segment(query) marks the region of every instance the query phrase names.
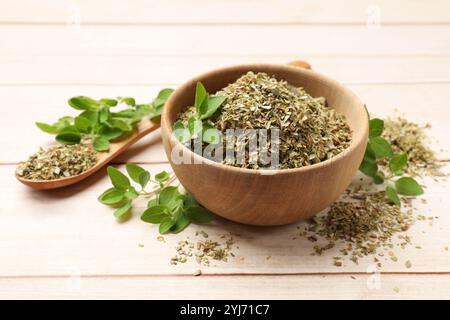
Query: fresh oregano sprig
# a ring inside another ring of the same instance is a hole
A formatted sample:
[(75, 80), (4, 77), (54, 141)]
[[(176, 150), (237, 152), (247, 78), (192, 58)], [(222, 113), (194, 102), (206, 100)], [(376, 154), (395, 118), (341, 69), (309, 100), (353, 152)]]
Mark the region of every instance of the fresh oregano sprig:
[[(401, 203), (398, 194), (410, 196), (415, 196), (423, 194), (423, 189), (415, 179), (407, 176), (403, 176), (408, 161), (408, 157), (406, 153), (402, 153), (394, 154), (391, 144), (381, 136), (384, 129), (384, 120), (375, 118), (369, 120), (369, 138), (362, 163), (360, 165), (359, 170), (366, 175), (372, 178), (375, 184), (381, 184), (388, 180), (388, 184), (385, 189), (386, 196), (397, 205)], [(387, 175), (378, 168), (381, 161), (387, 161), (389, 170)]]
[[(147, 204), (146, 210), (142, 212), (141, 219), (145, 222), (159, 225), (159, 231), (161, 234), (174, 233), (178, 233), (184, 230), (191, 223), (202, 224), (211, 223), (214, 219), (214, 215), (209, 211), (203, 207), (189, 194), (183, 194), (179, 192), (178, 187), (169, 185), (174, 179), (168, 172), (164, 171), (158, 173), (152, 178), (151, 173), (138, 165), (130, 163), (126, 165), (126, 169), (128, 176), (110, 165), (107, 169), (108, 174), (113, 186), (101, 194), (98, 199), (102, 203), (116, 208), (113, 215), (117, 218), (124, 219), (129, 215), (132, 209), (133, 201), (140, 197), (150, 198)], [(148, 189), (149, 184), (152, 184), (150, 192)], [(132, 181), (138, 184), (137, 186), (132, 185)]]
[[(77, 117), (64, 116), (52, 124), (37, 122), (36, 126), (45, 132), (56, 136), (55, 140), (63, 144), (77, 144), (87, 140), (91, 140), (95, 150), (100, 152), (109, 150), (110, 142), (116, 140), (120, 139), (132, 132), (136, 125), (142, 118), (147, 116), (153, 121), (158, 121), (165, 102), (174, 89), (163, 89), (151, 103), (145, 104), (136, 104), (135, 99), (130, 97), (119, 97), (116, 99), (103, 99), (97, 100), (84, 96), (73, 97), (67, 102), (71, 107), (82, 112)], [(119, 105), (126, 106), (123, 110), (115, 112), (110, 110)]]
[(195, 98), (195, 106), (196, 114), (188, 119), (187, 128), (178, 120), (174, 125), (174, 133), (178, 140), (184, 143), (192, 139), (196, 139), (200, 137), (203, 142), (210, 144), (216, 144), (220, 142), (220, 133), (207, 119), (213, 116), (226, 99), (224, 96), (210, 96), (201, 82), (197, 82)]

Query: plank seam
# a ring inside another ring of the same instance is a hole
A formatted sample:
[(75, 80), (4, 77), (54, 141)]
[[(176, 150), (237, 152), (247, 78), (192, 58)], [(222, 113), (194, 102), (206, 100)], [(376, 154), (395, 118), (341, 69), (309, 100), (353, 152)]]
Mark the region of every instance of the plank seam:
[[(137, 82), (133, 83), (127, 82), (123, 83), (119, 82), (104, 83), (90, 82), (78, 82), (56, 83), (47, 82), (45, 83), (0, 83), (0, 87), (29, 87), (34, 86), (38, 87), (53, 86), (116, 86), (130, 87), (135, 86), (173, 86), (175, 87), (180, 85), (180, 83), (167, 83)], [(369, 82), (371, 81), (363, 82), (341, 81), (339, 82), (345, 85), (377, 85), (375, 86), (384, 85), (433, 85), (431, 84), (440, 85), (445, 85), (450, 84), (450, 80), (426, 80), (424, 81), (409, 81), (387, 82)]]
[[(264, 277), (262, 276), (273, 277), (300, 276), (367, 276), (372, 275), (375, 273), (359, 272), (294, 272), (292, 273), (203, 273), (200, 277)], [(179, 277), (194, 277), (194, 275), (189, 273), (181, 273), (179, 274), (101, 274), (81, 275), (78, 277), (87, 279), (104, 278), (156, 278)], [(63, 279), (75, 277), (74, 275), (8, 275), (6, 276), (0, 276), (0, 280), (17, 279)], [(427, 272), (380, 272), (379, 275), (392, 276), (409, 276), (413, 275), (420, 276), (450, 276), (450, 271), (434, 272)]]
[[(317, 21), (293, 22), (219, 22), (155, 22), (98, 22), (92, 21), (90, 22), (82, 22), (80, 26), (91, 26), (95, 27), (112, 26), (128, 27), (147, 26), (177, 26), (175, 27), (184, 26), (210, 27), (213, 26), (221, 27), (234, 26), (295, 26), (328, 26), (332, 27), (347, 26), (366, 26), (366, 22), (321, 22)], [(7, 26), (66, 26), (67, 22), (49, 21), (25, 21), (17, 20), (15, 21), (1, 20), (0, 25)], [(416, 22), (400, 22), (390, 21), (388, 22), (382, 22), (380, 26), (403, 27), (426, 26), (450, 26), (450, 21), (438, 21)]]
[[(270, 53), (272, 54), (258, 53), (245, 54), (237, 53), (219, 54), (211, 53), (212, 54), (194, 53), (181, 54), (175, 53), (157, 53), (155, 54), (151, 53), (121, 52), (120, 54), (112, 53), (109, 54), (108, 52), (99, 54), (86, 52), (82, 56), (109, 57), (118, 57), (122, 56), (127, 57), (147, 57), (170, 58), (180, 58), (185, 57), (194, 58), (246, 58), (250, 57), (255, 58), (276, 58), (285, 57), (289, 59), (296, 58), (328, 58), (333, 57), (353, 59), (356, 58), (370, 59), (377, 58), (420, 58), (443, 57), (450, 58), (450, 53), (445, 51), (443, 52), (437, 52), (423, 53), (419, 52), (405, 53), (349, 53), (332, 53), (331, 55), (326, 53), (306, 53), (302, 56), (294, 53)], [(19, 57), (53, 57), (57, 56), (70, 57), (79, 57), (79, 54), (63, 53), (32, 53), (22, 52)], [(11, 54), (0, 54), (0, 59), (6, 59), (17, 58), (17, 55)]]

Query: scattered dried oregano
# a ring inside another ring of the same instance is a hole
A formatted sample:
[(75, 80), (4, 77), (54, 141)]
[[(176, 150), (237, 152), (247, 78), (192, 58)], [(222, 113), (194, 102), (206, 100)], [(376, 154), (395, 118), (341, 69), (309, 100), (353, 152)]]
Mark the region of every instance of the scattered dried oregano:
[[(342, 257), (347, 257), (356, 264), (364, 256), (373, 255), (375, 263), (381, 268), (381, 257), (396, 262), (399, 260), (394, 253), (395, 248), (404, 248), (411, 244), (411, 239), (405, 232), (417, 221), (428, 221), (431, 227), (435, 217), (427, 217), (422, 214), (414, 214), (412, 203), (413, 197), (401, 197), (401, 203), (396, 204), (386, 196), (385, 192), (379, 192), (380, 188), (372, 182), (363, 182), (359, 185), (352, 184), (341, 198), (331, 206), (327, 212), (317, 215), (310, 224), (300, 228), (300, 235), (315, 243), (313, 255), (321, 255), (324, 251), (337, 247), (342, 256), (333, 258), (335, 266), (342, 266)], [(442, 165), (437, 159), (434, 153), (426, 144), (427, 137), (421, 126), (401, 118), (385, 120), (385, 130), (382, 134), (392, 146), (394, 152), (408, 154), (406, 165), (411, 176), (426, 174), (430, 176), (441, 175), (440, 169)], [(408, 259), (405, 263), (406, 268), (412, 268), (412, 263)], [(422, 246), (415, 246), (417, 250)], [(426, 203), (425, 198), (421, 202)], [(385, 162), (384, 167), (389, 165)]]
[[(257, 73), (249, 72), (215, 94), (226, 98), (222, 105), (209, 120), (209, 124), (224, 134), (229, 129), (267, 129), (270, 137), (270, 130), (279, 129), (279, 169), (295, 168), (314, 164), (331, 158), (346, 149), (350, 144), (352, 133), (343, 115), (328, 107), (324, 98), (314, 98), (303, 89), (295, 87), (282, 80), (278, 80), (264, 73)], [(237, 161), (238, 156), (231, 160), (225, 159), (223, 163), (234, 166), (257, 169), (264, 166), (260, 163), (251, 163), (249, 152), (246, 152), (244, 164)], [(190, 107), (178, 117), (182, 124), (187, 125), (189, 120), (196, 112), (195, 107)], [(248, 150), (249, 139), (245, 139), (239, 143), (235, 143), (234, 151), (236, 155), (242, 149)], [(270, 142), (267, 147), (270, 151)]]
[[(343, 199), (334, 203), (326, 214), (318, 215), (301, 231), (300, 235), (305, 237), (312, 242), (321, 243), (315, 245), (313, 254), (318, 255), (338, 245), (340, 253), (355, 263), (361, 258), (368, 255), (383, 255), (394, 248), (394, 238), (401, 241), (399, 245), (404, 246), (410, 244), (410, 238), (401, 233), (408, 230), (415, 220), (412, 214), (412, 210), (402, 210), (386, 198), (384, 192), (376, 192), (360, 187), (354, 188), (350, 187)], [(335, 266), (341, 266), (341, 257), (334, 257)]]
[(408, 154), (408, 161), (406, 170), (408, 174), (413, 176), (425, 174), (435, 176), (442, 175), (441, 169), (442, 165), (438, 160), (433, 150), (431, 150), (427, 144), (428, 140), (425, 131), (430, 125), (422, 126), (400, 117), (385, 120), (385, 126), (383, 135), (389, 142), (390, 140), (394, 152), (399, 153), (403, 152)]
[(29, 157), (29, 159), (19, 164), (16, 173), (19, 176), (26, 179), (37, 180), (52, 180), (77, 175), (89, 169), (95, 165), (97, 161), (97, 153), (91, 146), (82, 144), (76, 144), (72, 145), (56, 145), (45, 149), (41, 148), (37, 153)]
[(220, 240), (217, 241), (208, 239), (208, 235), (203, 231), (195, 235), (198, 236), (200, 235), (204, 238), (192, 242), (188, 237), (186, 240), (179, 241), (176, 248), (177, 254), (171, 258), (171, 264), (176, 265), (179, 263), (186, 263), (189, 259), (194, 258), (199, 265), (210, 266), (212, 261), (218, 261), (227, 262), (230, 256), (234, 257), (232, 251), (234, 243), (234, 237), (230, 234), (220, 236)]

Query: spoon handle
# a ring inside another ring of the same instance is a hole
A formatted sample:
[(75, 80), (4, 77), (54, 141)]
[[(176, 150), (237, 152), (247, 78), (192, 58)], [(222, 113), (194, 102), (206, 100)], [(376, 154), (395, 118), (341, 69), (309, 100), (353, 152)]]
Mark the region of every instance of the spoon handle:
[(293, 66), (310, 70), (311, 69), (311, 65), (308, 62), (300, 60), (294, 60), (296, 61), (292, 61), (286, 64)]

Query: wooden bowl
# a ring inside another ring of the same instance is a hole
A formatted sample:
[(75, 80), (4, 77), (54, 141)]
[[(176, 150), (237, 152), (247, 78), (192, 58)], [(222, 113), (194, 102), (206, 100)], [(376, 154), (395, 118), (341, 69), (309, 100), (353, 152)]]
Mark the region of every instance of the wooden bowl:
[[(258, 65), (242, 65), (218, 69), (199, 76), (185, 83), (174, 92), (166, 103), (161, 121), (162, 135), (165, 150), (175, 174), (187, 191), (191, 193), (201, 204), (216, 214), (233, 221), (253, 225), (283, 225), (307, 218), (324, 209), (337, 199), (350, 183), (362, 160), (368, 137), (368, 117), (363, 104), (358, 97), (345, 87), (337, 82), (313, 71), (286, 65), (256, 64)], [(263, 72), (296, 86), (300, 86), (313, 96), (322, 96), (326, 98), (329, 105), (344, 115), (352, 131), (352, 143), (345, 151), (330, 159), (314, 165), (293, 169), (264, 171), (232, 167), (203, 158), (182, 145), (172, 134), (172, 127), (179, 113), (194, 104), (196, 82), (201, 81), (209, 92), (213, 94), (249, 71)], [(180, 164), (172, 159), (172, 151), (175, 147), (184, 156), (197, 164), (184, 163)]]

